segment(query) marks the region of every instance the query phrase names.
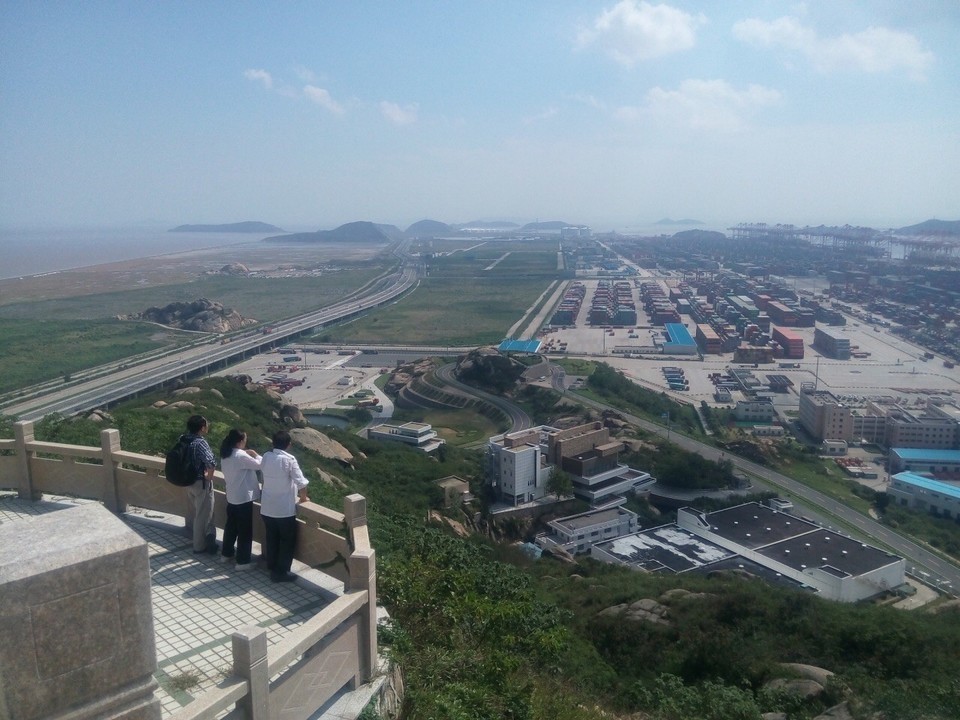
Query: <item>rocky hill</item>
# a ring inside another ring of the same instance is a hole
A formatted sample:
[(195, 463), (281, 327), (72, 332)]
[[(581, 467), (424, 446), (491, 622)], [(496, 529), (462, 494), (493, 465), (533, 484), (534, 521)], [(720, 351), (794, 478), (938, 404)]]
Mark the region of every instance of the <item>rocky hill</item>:
[(142, 320), (180, 329), (211, 333), (224, 333), (257, 324), (258, 320), (250, 318), (244, 318), (236, 311), (230, 308), (226, 308), (220, 303), (203, 297), (191, 302), (176, 302), (163, 307), (152, 307), (138, 314), (120, 317), (120, 319)]
[(540, 222), (527, 223), (520, 228), (520, 231), (525, 232), (547, 231), (546, 230), (558, 231), (571, 225), (564, 221), (544, 221)]
[(378, 224), (367, 221), (357, 221), (342, 225), (332, 230), (320, 230), (315, 232), (293, 233), (275, 237), (265, 238), (265, 242), (289, 242), (312, 243), (337, 242), (353, 243), (372, 243), (387, 244), (396, 239), (403, 236), (403, 232), (394, 226)]
[(931, 219), (914, 225), (900, 228), (895, 232), (905, 235), (944, 235), (960, 237), (960, 220), (954, 221), (947, 221)]
[(433, 237), (453, 234), (456, 231), (449, 225), (438, 221), (425, 219), (412, 224), (405, 230), (405, 234), (411, 237)]

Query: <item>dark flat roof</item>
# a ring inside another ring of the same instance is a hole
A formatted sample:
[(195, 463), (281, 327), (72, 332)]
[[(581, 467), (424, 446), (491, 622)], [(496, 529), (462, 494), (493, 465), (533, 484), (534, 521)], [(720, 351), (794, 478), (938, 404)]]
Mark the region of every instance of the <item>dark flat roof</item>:
[(667, 525), (600, 543), (596, 547), (614, 556), (630, 566), (653, 571), (666, 570), (678, 573), (731, 556), (733, 553), (674, 525)]
[(755, 503), (748, 503), (707, 514), (706, 518), (710, 524), (712, 531), (745, 547), (755, 549), (814, 531), (818, 526), (792, 515), (780, 512)]
[(761, 549), (757, 552), (764, 556), (798, 570), (819, 568), (838, 577), (855, 576), (892, 564), (901, 558), (874, 547), (826, 529), (820, 529), (812, 533), (799, 537), (789, 539)]

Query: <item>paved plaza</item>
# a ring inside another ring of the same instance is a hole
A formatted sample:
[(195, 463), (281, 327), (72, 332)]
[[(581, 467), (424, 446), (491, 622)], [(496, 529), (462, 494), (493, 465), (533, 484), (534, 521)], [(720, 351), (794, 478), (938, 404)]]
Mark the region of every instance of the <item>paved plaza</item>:
[[(343, 591), (343, 583), (317, 571), (295, 564), (294, 569), (300, 577), (296, 583), (273, 584), (265, 568), (238, 573), (231, 564), (220, 563), (218, 555), (194, 555), (190, 540), (184, 535), (182, 518), (135, 510), (121, 516), (129, 527), (147, 542), (150, 562), (152, 603), (157, 661), (156, 680), (164, 718), (168, 717), (232, 673), (232, 632), (244, 626), (253, 625), (267, 629), (269, 646), (273, 646), (308, 620), (320, 609)], [(72, 498), (48, 496), (37, 502), (21, 501), (14, 492), (0, 492), (0, 522), (28, 521), (34, 517), (92, 501)], [(345, 695), (324, 708), (323, 718), (355, 717), (371, 695), (367, 693)]]

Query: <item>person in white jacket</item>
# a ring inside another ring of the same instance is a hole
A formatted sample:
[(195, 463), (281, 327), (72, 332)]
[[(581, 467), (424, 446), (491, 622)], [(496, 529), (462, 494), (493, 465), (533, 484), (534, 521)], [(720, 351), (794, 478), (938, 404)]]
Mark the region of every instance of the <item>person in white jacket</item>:
[(295, 457), (287, 451), (291, 443), (291, 436), (286, 430), (280, 430), (272, 437), (273, 449), (264, 454), (261, 466), (263, 481), (261, 503), (261, 515), (265, 528), (265, 558), (273, 582), (293, 582), (297, 577), (290, 572), (296, 544), (297, 532), (296, 504), (307, 500), (306, 488), (308, 483)]
[(260, 498), (260, 484), (256, 473), (261, 467), (262, 457), (253, 450), (246, 448), (247, 436), (243, 430), (233, 428), (220, 445), (221, 469), (225, 479), (227, 506), (221, 553), (221, 561), (228, 562), (235, 557), (237, 571), (252, 570), (251, 552), (253, 536), (253, 503)]

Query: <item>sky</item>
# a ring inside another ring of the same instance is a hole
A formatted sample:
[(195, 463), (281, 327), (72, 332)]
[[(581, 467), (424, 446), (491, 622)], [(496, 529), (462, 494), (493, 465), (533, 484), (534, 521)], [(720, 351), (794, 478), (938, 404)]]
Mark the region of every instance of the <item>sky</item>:
[(663, 218), (694, 218), (719, 229), (743, 222), (899, 227), (932, 218), (960, 220), (960, 2), (950, 0), (669, 2), (565, 0), (349, 1), (282, 2), (1, 0), (0, 5), (0, 225), (12, 227), (150, 225), (263, 221), (289, 229), (323, 229), (361, 219), (404, 227), (424, 217), (452, 224), (477, 220), (560, 220), (605, 230), (647, 226)]

